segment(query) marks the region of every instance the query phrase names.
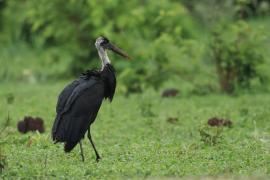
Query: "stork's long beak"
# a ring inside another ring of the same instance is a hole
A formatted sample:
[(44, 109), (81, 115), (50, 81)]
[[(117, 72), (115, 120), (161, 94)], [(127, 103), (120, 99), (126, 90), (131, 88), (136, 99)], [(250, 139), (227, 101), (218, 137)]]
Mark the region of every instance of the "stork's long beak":
[(122, 50), (113, 44), (112, 43), (108, 43), (106, 46), (107, 49), (111, 50), (121, 56), (129, 60), (131, 59), (127, 53), (126, 53)]

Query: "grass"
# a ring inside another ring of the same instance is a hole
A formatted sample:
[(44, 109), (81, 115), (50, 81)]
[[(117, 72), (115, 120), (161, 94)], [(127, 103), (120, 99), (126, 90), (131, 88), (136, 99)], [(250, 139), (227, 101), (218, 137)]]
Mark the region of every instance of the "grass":
[[(266, 179), (270, 177), (270, 126), (269, 122), (270, 112), (270, 94), (244, 95), (234, 97), (223, 95), (193, 96), (180, 96), (176, 98), (161, 98), (159, 94), (149, 90), (144, 93), (125, 97), (117, 93), (112, 103), (104, 102), (95, 123), (92, 127), (93, 138), (102, 157), (102, 161), (96, 164), (94, 152), (86, 138), (83, 143), (86, 162), (81, 162), (78, 145), (70, 154), (64, 154), (62, 144), (53, 144), (50, 137), (50, 132), (55, 114), (55, 107), (57, 96), (67, 82), (62, 82), (57, 84), (48, 83), (44, 84), (16, 84), (8, 83), (0, 85), (0, 124), (1, 129), (6, 121), (7, 114), (9, 110), (11, 119), (9, 126), (5, 130), (0, 132), (0, 161), (5, 167), (0, 177), (4, 179), (28, 179), (32, 178), (43, 179), (131, 179), (182, 177), (189, 179), (207, 177), (224, 179), (236, 177), (255, 179)], [(43, 134), (31, 133), (23, 135), (17, 132), (16, 123), (27, 115), (43, 117), (47, 131)], [(233, 121), (233, 126), (229, 128), (211, 128), (206, 125), (207, 120), (212, 117), (226, 118)], [(7, 106), (6, 95), (14, 96), (14, 103)], [(204, 132), (212, 137), (208, 140), (199, 132)], [(166, 121), (170, 117), (176, 117), (175, 121)], [(216, 143), (210, 143), (213, 138), (217, 139)]]
[[(127, 97), (120, 94), (121, 83), (112, 104), (105, 101), (102, 106), (95, 122), (92, 126), (92, 135), (98, 150), (102, 157), (102, 161), (96, 164), (94, 153), (87, 139), (83, 141), (84, 150), (86, 161), (82, 164), (78, 146), (69, 154), (64, 153), (62, 144), (53, 144), (50, 135), (50, 131), (55, 115), (55, 107), (58, 94), (67, 82), (50, 83), (46, 80), (54, 78), (56, 82), (59, 74), (65, 74), (70, 58), (67, 54), (60, 53), (53, 50), (43, 53), (43, 50), (33, 51), (23, 45), (3, 46), (1, 50), (1, 60), (0, 79), (4, 80), (0, 85), (0, 179), (142, 179), (146, 178), (153, 179), (181, 178), (192, 179), (270, 179), (270, 125), (269, 121), (270, 113), (270, 95), (265, 93), (249, 94), (242, 94), (238, 96), (230, 96), (219, 94), (200, 96), (195, 96), (188, 93), (193, 87), (188, 80), (178, 85), (173, 81), (168, 87), (178, 87), (181, 91), (181, 95), (175, 98), (161, 98), (159, 93), (149, 90), (141, 94), (131, 95)], [(18, 121), (29, 115), (43, 117), (45, 124), (46, 132), (42, 134), (37, 133), (20, 134), (16, 127)], [(224, 127), (216, 128), (207, 126), (207, 120), (212, 117), (230, 119), (233, 123), (231, 128)], [(267, 30), (269, 24), (267, 19), (256, 20), (248, 22), (253, 26), (260, 29), (262, 24)], [(200, 77), (209, 83), (210, 79), (200, 73), (191, 75), (203, 84)], [(265, 50), (269, 45), (269, 32), (265, 31), (267, 38), (265, 42)], [(14, 96), (14, 102), (8, 106), (6, 98)], [(264, 68), (268, 75), (269, 57)], [(196, 90), (203, 92), (202, 88), (194, 86)], [(270, 52), (262, 49), (267, 57)], [(8, 111), (11, 120), (7, 123)], [(1, 173), (1, 165), (5, 166)], [(4, 129), (5, 123), (9, 125)], [(204, 68), (204, 72), (210, 72)], [(29, 83), (17, 83), (21, 81)]]

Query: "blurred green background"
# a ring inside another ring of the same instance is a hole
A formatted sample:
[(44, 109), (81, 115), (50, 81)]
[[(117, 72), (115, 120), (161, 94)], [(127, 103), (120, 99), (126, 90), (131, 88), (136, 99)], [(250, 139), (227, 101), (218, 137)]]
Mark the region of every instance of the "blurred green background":
[[(56, 179), (159, 179), (184, 177), (184, 179), (255, 179), (269, 179), (270, 169), (270, 146), (269, 105), (270, 51), (270, 0), (101, 0), (0, 0), (0, 179)], [(114, 100), (111, 104), (106, 100), (102, 105), (96, 121), (91, 127), (96, 145), (102, 157), (102, 161), (97, 164), (87, 139), (83, 140), (86, 162), (81, 163), (79, 146), (66, 155), (63, 151), (63, 144), (53, 144), (50, 133), (55, 116), (55, 108), (57, 97), (63, 88), (87, 69), (99, 69), (101, 65), (94, 43), (98, 36), (105, 36), (128, 53), (134, 60), (126, 61), (109, 51), (109, 56), (117, 74), (117, 88)], [(41, 117), (44, 121), (45, 133), (34, 132), (25, 134), (18, 133), (16, 124), (26, 116)], [(207, 124), (209, 118), (220, 118), (232, 121), (232, 127), (212, 127)], [(176, 97), (165, 98), (160, 95), (164, 92), (175, 93), (174, 89), (179, 91)]]
[(74, 78), (86, 69), (99, 68), (100, 64), (94, 44), (96, 38), (101, 35), (108, 37), (114, 43), (121, 47), (133, 57), (133, 62), (127, 62), (110, 53), (110, 58), (117, 71), (118, 79), (118, 92), (126, 94), (141, 92), (146, 88), (152, 88), (158, 91), (167, 87), (178, 88), (184, 94), (197, 94), (202, 95), (221, 92), (232, 93), (237, 93), (245, 91), (264, 91), (268, 89), (267, 80), (270, 74), (269, 67), (270, 23), (269, 0), (229, 0), (225, 1), (211, 0), (196, 1), (192, 0), (142, 0), (138, 1), (108, 0), (97, 1), (87, 0), (56, 0), (52, 1), (42, 0), (0, 0), (0, 78), (1, 82), (27, 83), (52, 82)]

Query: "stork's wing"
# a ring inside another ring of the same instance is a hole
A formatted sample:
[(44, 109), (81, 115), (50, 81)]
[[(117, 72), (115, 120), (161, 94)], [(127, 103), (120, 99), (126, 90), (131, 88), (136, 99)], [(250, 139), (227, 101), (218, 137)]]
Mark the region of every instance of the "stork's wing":
[(57, 109), (57, 115), (53, 127), (52, 134), (54, 140), (64, 142), (68, 144), (72, 144), (71, 150), (76, 144), (82, 138), (92, 122), (95, 120), (96, 116), (101, 104), (104, 97), (104, 85), (103, 81), (93, 78), (87, 80), (79, 80), (77, 84), (73, 82), (74, 84), (69, 87), (65, 88), (59, 97), (59, 101)]
[(65, 107), (67, 101), (73, 92), (76, 87), (80, 84), (82, 80), (81, 79), (77, 79), (65, 87), (62, 91), (58, 97), (58, 99), (56, 107), (56, 112), (57, 114), (53, 125), (52, 132), (53, 135), (58, 126), (60, 119), (60, 115)]
[[(61, 114), (63, 114), (69, 110), (75, 101), (78, 97), (83, 95), (84, 91), (88, 90), (94, 94), (90, 94), (94, 96), (98, 93), (91, 90), (91, 88), (96, 89), (96, 87), (95, 86), (99, 85), (98, 84), (97, 80), (93, 79), (89, 79), (91, 80), (83, 80), (79, 81), (79, 85), (78, 85), (74, 88), (72, 92), (69, 96), (66, 102), (64, 107), (61, 111)], [(81, 107), (83, 105), (78, 104), (78, 106), (80, 106)], [(98, 89), (95, 91), (99, 91)], [(90, 101), (89, 103), (91, 103)]]
[(60, 94), (58, 98), (57, 104), (56, 107), (56, 111), (57, 113), (61, 113), (61, 112), (64, 108), (67, 101), (70, 96), (75, 88), (80, 84), (81, 79), (78, 79), (74, 81), (65, 87)]

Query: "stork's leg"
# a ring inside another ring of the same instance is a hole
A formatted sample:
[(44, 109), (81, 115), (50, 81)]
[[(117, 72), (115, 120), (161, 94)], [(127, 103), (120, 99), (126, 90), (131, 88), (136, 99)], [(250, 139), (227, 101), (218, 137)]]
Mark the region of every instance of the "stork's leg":
[(101, 158), (98, 153), (96, 149), (93, 141), (91, 137), (90, 128), (88, 130), (88, 135), (87, 135), (90, 142), (95, 152), (96, 158), (96, 160), (98, 163)]
[(82, 144), (81, 140), (79, 143), (80, 145), (81, 156), (83, 163), (84, 161), (84, 157), (82, 145)]

